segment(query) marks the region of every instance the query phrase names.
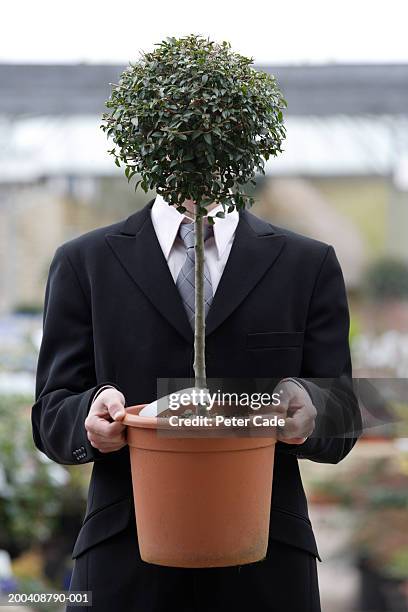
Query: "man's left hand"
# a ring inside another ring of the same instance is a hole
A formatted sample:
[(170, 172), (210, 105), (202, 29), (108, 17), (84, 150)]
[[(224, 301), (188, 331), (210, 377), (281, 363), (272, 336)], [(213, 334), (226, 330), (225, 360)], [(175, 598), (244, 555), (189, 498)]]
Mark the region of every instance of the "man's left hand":
[(317, 412), (306, 389), (296, 382), (289, 379), (280, 382), (275, 389), (275, 393), (279, 393), (281, 400), (279, 408), (280, 416), (285, 419), (285, 426), (278, 428), (278, 440), (284, 443), (291, 444), (302, 444), (314, 431)]

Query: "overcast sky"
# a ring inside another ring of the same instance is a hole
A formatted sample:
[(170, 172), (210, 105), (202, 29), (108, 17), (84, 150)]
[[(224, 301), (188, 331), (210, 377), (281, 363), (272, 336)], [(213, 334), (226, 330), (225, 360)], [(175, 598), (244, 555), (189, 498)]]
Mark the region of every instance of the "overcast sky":
[(329, 62), (408, 62), (408, 45), (406, 35), (406, 25), (408, 21), (408, 0), (305, 0), (301, 1), (287, 0), (263, 0), (243, 2), (226, 0), (206, 0), (199, 2), (180, 0), (150, 0), (142, 3), (137, 0), (72, 0), (63, 3), (52, 0), (25, 0), (3, 3), (1, 11), (0, 61), (25, 62), (128, 62), (137, 58), (140, 49), (149, 50), (157, 42), (170, 35), (180, 36), (196, 32), (216, 40), (229, 40), (236, 51), (253, 57), (257, 63)]

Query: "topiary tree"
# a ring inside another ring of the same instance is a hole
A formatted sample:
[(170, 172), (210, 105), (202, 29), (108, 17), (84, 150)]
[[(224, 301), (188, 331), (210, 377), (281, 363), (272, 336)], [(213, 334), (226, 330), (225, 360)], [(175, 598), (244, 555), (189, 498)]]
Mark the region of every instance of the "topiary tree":
[[(185, 213), (184, 200), (192, 200), (195, 205), (195, 307), (194, 368), (197, 388), (206, 388), (205, 355), (204, 262), (203, 218), (207, 215), (207, 207), (213, 202), (222, 203), (223, 212), (217, 212), (218, 217), (253, 203), (253, 198), (244, 193), (241, 187), (249, 182), (255, 184), (256, 171), (264, 173), (264, 161), (280, 152), (285, 133), (282, 114), (286, 104), (273, 76), (252, 67), (253, 60), (232, 51), (229, 42), (216, 43), (197, 34), (177, 39), (172, 36), (157, 45), (154, 51), (142, 54), (138, 62), (132, 64), (121, 74), (118, 84), (114, 84), (106, 106), (112, 111), (104, 114), (101, 128), (113, 139), (115, 147), (109, 151), (118, 166), (124, 165), (127, 182), (136, 177), (135, 189), (140, 185), (143, 190), (153, 189), (181, 213)], [(207, 217), (210, 223), (214, 222), (213, 217)]]

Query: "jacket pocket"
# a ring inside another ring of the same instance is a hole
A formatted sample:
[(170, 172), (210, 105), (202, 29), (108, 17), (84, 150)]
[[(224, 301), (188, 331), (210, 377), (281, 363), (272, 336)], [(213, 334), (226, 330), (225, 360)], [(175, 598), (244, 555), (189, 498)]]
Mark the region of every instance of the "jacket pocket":
[(278, 349), (283, 348), (285, 349), (302, 347), (303, 342), (304, 332), (261, 332), (257, 333), (248, 333), (247, 336), (246, 348), (251, 349), (274, 348)]
[(115, 535), (127, 527), (133, 511), (133, 503), (131, 498), (125, 498), (123, 499), (93, 511), (86, 517), (79, 533), (72, 553), (72, 558), (75, 559), (93, 546)]

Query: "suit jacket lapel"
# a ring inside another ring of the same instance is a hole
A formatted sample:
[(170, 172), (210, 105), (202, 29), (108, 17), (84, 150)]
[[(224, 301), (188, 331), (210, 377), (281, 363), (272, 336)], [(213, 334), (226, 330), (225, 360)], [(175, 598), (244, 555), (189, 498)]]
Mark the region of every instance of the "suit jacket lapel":
[[(193, 343), (194, 335), (186, 315), (182, 301), (157, 238), (151, 219), (151, 208), (155, 200), (151, 200), (144, 208), (127, 218), (119, 234), (107, 233), (105, 239), (129, 275), (156, 308), (178, 331), (188, 341)], [(234, 240), (228, 260), (215, 294), (206, 321), (206, 335), (211, 334), (239, 305), (261, 279), (280, 254), (285, 242), (285, 237), (275, 232), (272, 226), (247, 211), (241, 211)]]
[(157, 238), (151, 219), (150, 213), (154, 200), (151, 200), (143, 209), (127, 218), (120, 234), (106, 234), (105, 237), (112, 250), (130, 276), (160, 313), (172, 324), (185, 339), (193, 343), (193, 332), (186, 315), (182, 301)]
[(214, 296), (206, 321), (206, 335), (211, 334), (239, 305), (261, 279), (278, 257), (285, 243), (285, 237), (275, 232), (274, 227), (245, 210), (240, 212), (240, 218), (229, 257), (222, 276)]

